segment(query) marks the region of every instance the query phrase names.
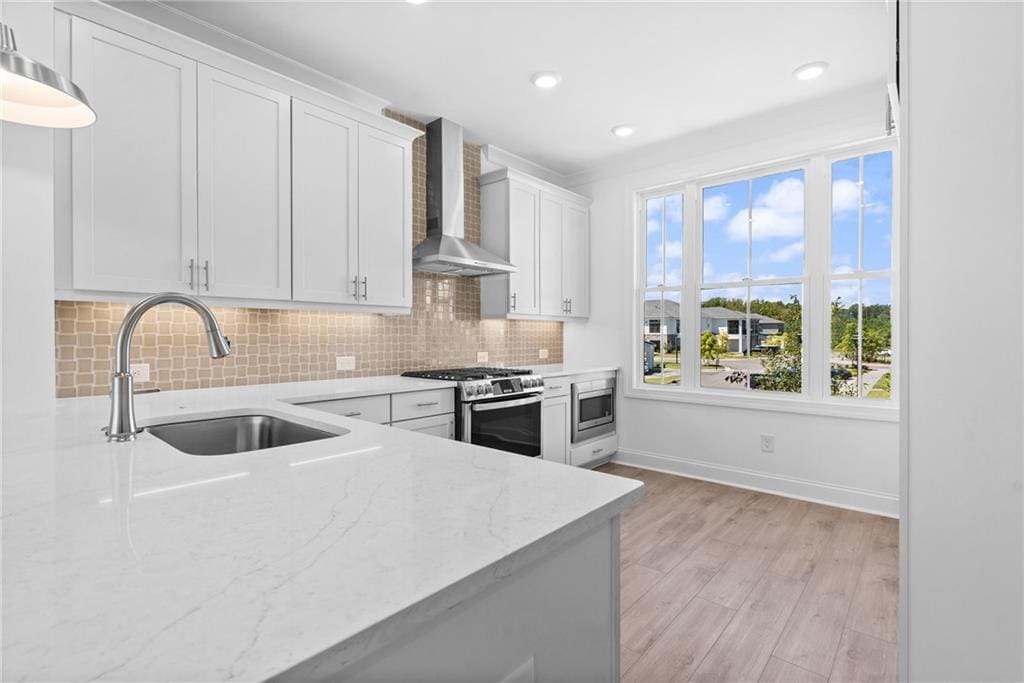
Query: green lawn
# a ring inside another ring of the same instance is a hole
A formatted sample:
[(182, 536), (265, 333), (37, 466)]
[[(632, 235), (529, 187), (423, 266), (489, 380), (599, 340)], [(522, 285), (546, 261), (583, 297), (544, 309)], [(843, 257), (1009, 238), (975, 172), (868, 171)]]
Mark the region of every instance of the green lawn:
[(891, 398), (891, 373), (885, 373), (874, 385), (870, 390), (867, 396), (869, 398), (881, 398), (886, 399)]

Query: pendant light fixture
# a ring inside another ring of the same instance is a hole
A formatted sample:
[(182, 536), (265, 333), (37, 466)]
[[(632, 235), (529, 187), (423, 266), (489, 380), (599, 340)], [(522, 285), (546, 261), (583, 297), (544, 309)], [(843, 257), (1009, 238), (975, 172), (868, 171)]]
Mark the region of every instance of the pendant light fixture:
[(95, 122), (96, 116), (85, 95), (74, 83), (52, 69), (17, 52), (13, 29), (0, 22), (0, 120), (36, 126), (55, 128), (76, 128), (90, 125)]

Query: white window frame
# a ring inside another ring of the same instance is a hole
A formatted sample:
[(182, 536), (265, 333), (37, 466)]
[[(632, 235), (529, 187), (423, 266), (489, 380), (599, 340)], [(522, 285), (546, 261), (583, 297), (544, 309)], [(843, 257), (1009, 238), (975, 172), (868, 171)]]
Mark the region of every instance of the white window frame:
[[(845, 418), (895, 422), (899, 420), (899, 402), (896, 391), (901, 344), (897, 337), (898, 319), (900, 245), (898, 179), (899, 166), (897, 142), (892, 138), (881, 138), (715, 173), (704, 174), (687, 180), (630, 189), (634, 221), (634, 240), (631, 325), (631, 361), (623, 394), (627, 397), (739, 408), (822, 415)], [(805, 248), (803, 276), (713, 284), (714, 289), (802, 282), (802, 392), (800, 394), (703, 388), (700, 384), (699, 332), (700, 328), (700, 301), (703, 288), (703, 188), (800, 169), (804, 171), (805, 192), (804, 231)], [(887, 400), (830, 396), (831, 319), (831, 162), (881, 151), (893, 152), (892, 262), (889, 274), (892, 290), (892, 397)], [(680, 383), (670, 385), (644, 384), (643, 349), (644, 300), (649, 290), (680, 291)], [(681, 191), (683, 195), (683, 274), (681, 286), (661, 287), (647, 286), (646, 257), (646, 200)]]

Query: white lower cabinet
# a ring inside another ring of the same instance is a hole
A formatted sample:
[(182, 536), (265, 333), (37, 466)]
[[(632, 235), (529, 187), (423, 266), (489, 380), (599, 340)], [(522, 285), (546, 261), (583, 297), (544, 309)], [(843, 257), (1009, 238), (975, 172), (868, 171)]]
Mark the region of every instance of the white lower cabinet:
[(542, 408), (542, 428), (541, 451), (543, 459), (564, 464), (568, 462), (569, 435), (570, 421), (570, 402), (568, 394), (552, 398), (545, 398)]
[(574, 466), (586, 466), (600, 460), (606, 459), (615, 454), (618, 446), (618, 438), (616, 433), (607, 436), (578, 444), (574, 444), (570, 452), (570, 464)]
[(320, 401), (299, 404), (305, 407), (351, 418), (382, 424), (388, 424), (391, 420), (391, 403), (389, 395), (377, 395), (344, 399)]
[(455, 417), (453, 412), (448, 414), (407, 420), (392, 423), (392, 427), (418, 432), (451, 440), (455, 438)]

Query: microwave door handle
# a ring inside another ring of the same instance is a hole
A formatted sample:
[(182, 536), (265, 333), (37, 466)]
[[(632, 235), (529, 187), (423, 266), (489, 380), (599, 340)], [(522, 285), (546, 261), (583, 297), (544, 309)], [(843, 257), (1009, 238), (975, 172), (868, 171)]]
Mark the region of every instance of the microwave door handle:
[(489, 403), (479, 404), (473, 404), (471, 408), (472, 412), (485, 412), (503, 409), (512, 407), (523, 406), (542, 402), (542, 396), (533, 397), (507, 401), (497, 401)]

